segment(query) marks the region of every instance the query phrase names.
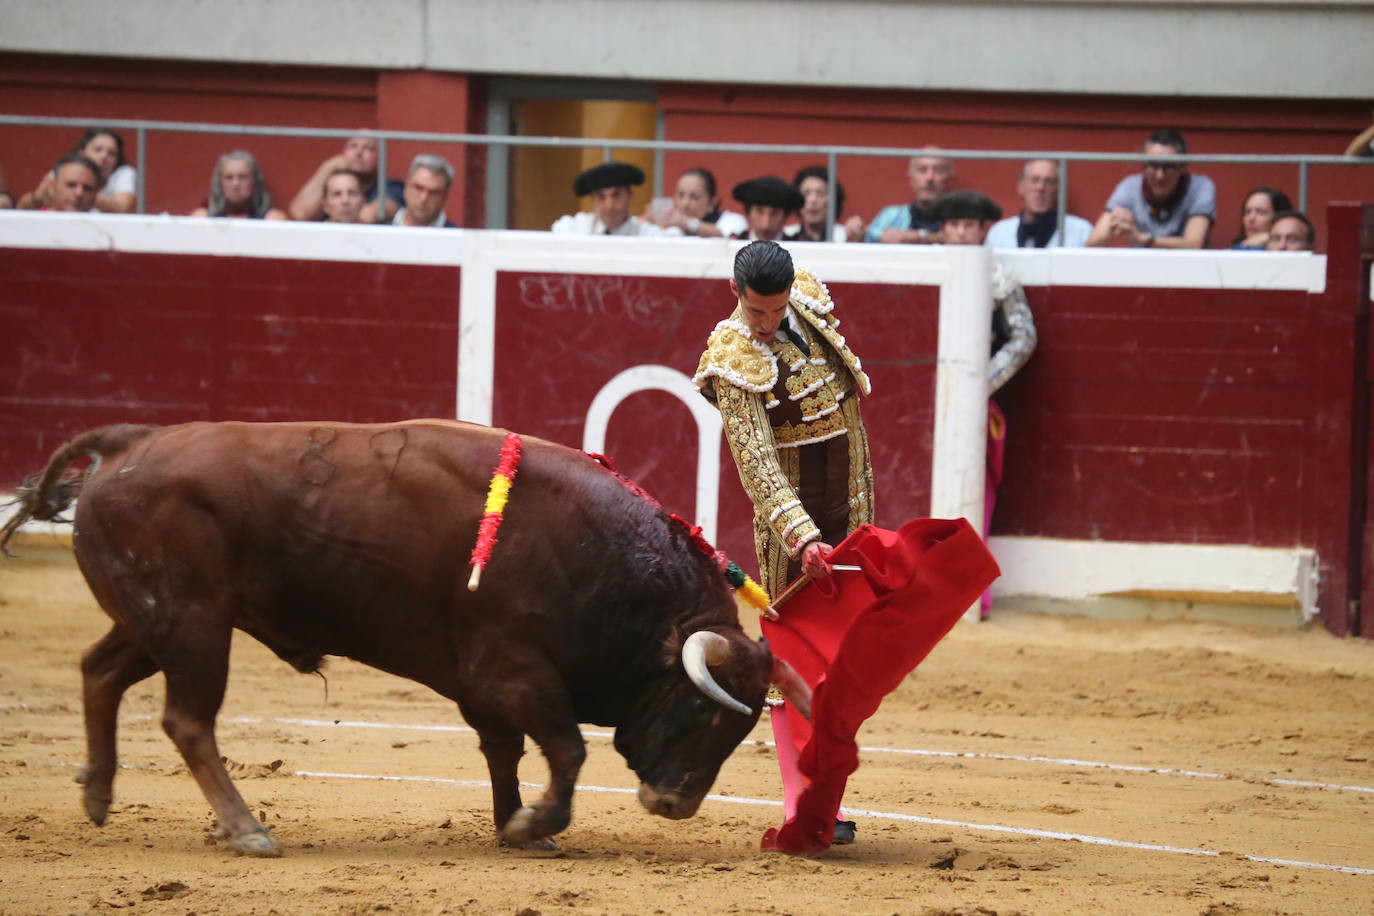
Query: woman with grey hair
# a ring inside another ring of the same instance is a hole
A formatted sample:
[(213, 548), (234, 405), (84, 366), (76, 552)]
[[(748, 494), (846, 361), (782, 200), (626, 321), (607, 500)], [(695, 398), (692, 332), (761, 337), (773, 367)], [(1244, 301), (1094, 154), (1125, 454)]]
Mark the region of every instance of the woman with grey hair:
[(209, 197), (205, 203), (191, 212), (191, 216), (228, 217), (279, 220), (289, 219), (285, 212), (272, 206), (271, 198), (258, 163), (251, 153), (240, 149), (222, 155), (217, 162), (211, 178)]

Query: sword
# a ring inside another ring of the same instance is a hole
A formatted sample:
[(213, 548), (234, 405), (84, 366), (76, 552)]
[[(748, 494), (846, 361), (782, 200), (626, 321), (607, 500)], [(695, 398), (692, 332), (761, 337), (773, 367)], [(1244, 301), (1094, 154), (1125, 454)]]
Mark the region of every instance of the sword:
[[(764, 613), (765, 617), (770, 620), (779, 620), (778, 608), (789, 600), (812, 580), (809, 576), (803, 575), (792, 582), (774, 599)], [(854, 571), (861, 571), (861, 567), (856, 565), (835, 564), (830, 566), (831, 570), (847, 572)]]

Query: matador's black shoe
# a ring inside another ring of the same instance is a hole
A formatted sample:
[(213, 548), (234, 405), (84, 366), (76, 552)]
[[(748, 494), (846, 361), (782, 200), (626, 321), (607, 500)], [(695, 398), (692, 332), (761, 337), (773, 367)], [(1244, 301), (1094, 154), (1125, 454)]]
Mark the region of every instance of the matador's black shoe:
[(832, 845), (850, 845), (855, 842), (856, 834), (856, 823), (852, 821), (841, 820), (837, 819), (834, 830), (832, 841)]

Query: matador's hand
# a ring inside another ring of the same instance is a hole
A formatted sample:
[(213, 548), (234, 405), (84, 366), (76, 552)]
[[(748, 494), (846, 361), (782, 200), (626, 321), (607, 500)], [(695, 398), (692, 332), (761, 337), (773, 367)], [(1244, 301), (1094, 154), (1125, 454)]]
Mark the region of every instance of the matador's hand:
[(830, 545), (817, 541), (812, 541), (804, 547), (802, 555), (802, 566), (805, 573), (812, 578), (828, 578), (831, 574), (832, 570), (826, 558), (834, 549)]

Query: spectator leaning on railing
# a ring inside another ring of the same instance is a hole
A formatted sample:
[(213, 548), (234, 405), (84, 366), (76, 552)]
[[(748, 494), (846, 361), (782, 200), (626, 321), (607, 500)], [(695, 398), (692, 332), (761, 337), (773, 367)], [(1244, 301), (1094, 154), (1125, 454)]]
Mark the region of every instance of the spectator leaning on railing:
[[(99, 211), (115, 213), (129, 213), (135, 209), (138, 177), (136, 169), (125, 160), (123, 140), (115, 131), (102, 128), (89, 128), (71, 149), (69, 154), (82, 156), (96, 165), (99, 170), (100, 183), (94, 207)], [(20, 200), (19, 207), (27, 209), (47, 209), (53, 193), (54, 172), (48, 172), (35, 189)]]
[(656, 213), (652, 204), (646, 208), (642, 218), (653, 222), (669, 234), (680, 232), (685, 235), (700, 237), (728, 237), (747, 228), (745, 218), (738, 212), (722, 210), (714, 174), (706, 168), (696, 167), (683, 172), (677, 181), (671, 208)]
[[(938, 220), (934, 219), (931, 209), (937, 200), (953, 186), (955, 178), (955, 167), (951, 160), (936, 156), (916, 156), (909, 161), (908, 176), (913, 197), (912, 203), (891, 205), (882, 209), (867, 228), (865, 238), (867, 242), (933, 244), (939, 242)], [(937, 152), (938, 147), (931, 146), (924, 149)]]
[(80, 153), (69, 153), (58, 160), (54, 165), (47, 186), (46, 195), (41, 205), (33, 194), (28, 195), (20, 202), (21, 208), (55, 212), (96, 212), (96, 199), (102, 180), (100, 167)]
[[(378, 171), (379, 153), (378, 141), (369, 137), (353, 137), (346, 140), (342, 152), (325, 159), (292, 199), (289, 210), (292, 219), (304, 221), (324, 218), (323, 202), (326, 179), (343, 169), (358, 175), (366, 208), (360, 218), (366, 222), (377, 222)], [(389, 177), (386, 181), (386, 211), (382, 220), (393, 218), (396, 209), (404, 204), (403, 196), (404, 182)]]
[(1374, 157), (1374, 122), (1367, 127), (1351, 141), (1344, 152), (1345, 156)]
[(1126, 243), (1133, 247), (1198, 249), (1206, 246), (1209, 232), (1216, 216), (1215, 184), (1207, 176), (1191, 173), (1186, 163), (1160, 161), (1152, 157), (1187, 154), (1186, 142), (1177, 131), (1163, 127), (1151, 135), (1143, 147), (1147, 157), (1140, 174), (1127, 176), (1117, 185), (1086, 244), (1091, 247)]

